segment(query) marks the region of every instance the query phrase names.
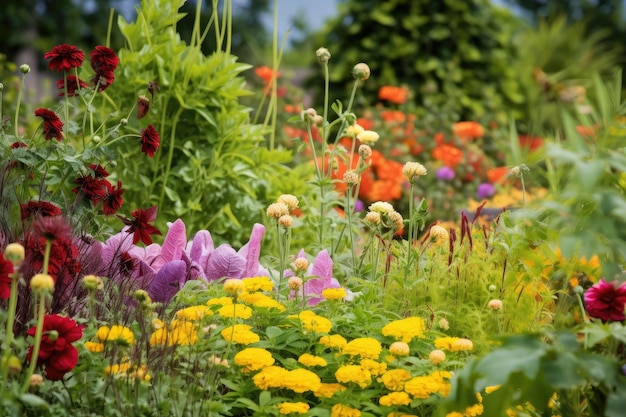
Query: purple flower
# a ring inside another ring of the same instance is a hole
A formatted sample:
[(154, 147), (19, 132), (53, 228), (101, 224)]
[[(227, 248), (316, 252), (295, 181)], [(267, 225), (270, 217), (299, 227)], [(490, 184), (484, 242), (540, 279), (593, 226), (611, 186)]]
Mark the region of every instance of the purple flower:
[(484, 199), (492, 197), (495, 193), (495, 188), (492, 184), (488, 183), (481, 183), (478, 187), (477, 191), (477, 195), (479, 199)]
[(436, 177), (441, 180), (451, 180), (455, 178), (455, 173), (453, 169), (447, 166), (442, 166), (444, 167), (439, 168), (436, 173)]

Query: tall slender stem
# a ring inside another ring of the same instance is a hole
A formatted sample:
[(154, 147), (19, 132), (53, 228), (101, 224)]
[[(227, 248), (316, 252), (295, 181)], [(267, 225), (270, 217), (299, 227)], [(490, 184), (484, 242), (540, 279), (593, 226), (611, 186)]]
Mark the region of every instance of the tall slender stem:
[(15, 115), (14, 123), (15, 127), (15, 139), (18, 140), (19, 138), (19, 114), (21, 102), (22, 97), (25, 83), (25, 79), (26, 75), (25, 73), (22, 73), (22, 79), (21, 77), (20, 87), (18, 91), (17, 101)]

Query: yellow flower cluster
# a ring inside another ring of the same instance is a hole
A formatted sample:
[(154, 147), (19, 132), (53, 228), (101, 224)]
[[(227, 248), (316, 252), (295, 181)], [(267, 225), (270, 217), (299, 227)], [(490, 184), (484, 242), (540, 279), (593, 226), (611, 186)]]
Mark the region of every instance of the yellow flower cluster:
[(321, 383), (319, 388), (315, 391), (313, 393), (316, 397), (321, 398), (331, 398), (336, 392), (341, 391), (345, 391), (346, 387), (338, 383)]
[(346, 292), (344, 288), (327, 288), (322, 291), (321, 295), (327, 300), (335, 301), (338, 300), (343, 300), (346, 296)]
[(369, 337), (363, 337), (354, 339), (347, 343), (342, 349), (342, 353), (352, 356), (359, 356), (362, 358), (377, 359), (382, 351), (382, 347), (381, 343), (377, 340), (373, 338)]
[(372, 377), (371, 372), (359, 365), (345, 365), (340, 367), (339, 367), (335, 373), (335, 377), (338, 382), (343, 383), (356, 383), (359, 387), (364, 388), (368, 386), (372, 381)]
[(393, 392), (391, 393), (380, 397), (379, 401), (380, 405), (387, 406), (408, 405), (411, 401), (409, 395), (405, 392)]
[(443, 337), (435, 339), (434, 344), (436, 348), (451, 351), (469, 351), (473, 349), (473, 344), (471, 340), (465, 338), (451, 337)]
[(117, 364), (110, 365), (104, 368), (104, 374), (107, 376), (114, 376), (127, 377), (138, 380), (143, 381), (150, 381), (151, 377), (148, 373), (146, 365), (132, 366), (130, 362), (127, 361)]
[(266, 276), (261, 276), (257, 277), (253, 277), (243, 278), (242, 281), (247, 292), (266, 291), (271, 291), (274, 285), (270, 278)]
[(197, 306), (192, 306), (176, 311), (176, 317), (181, 320), (194, 321), (200, 321), (206, 316), (212, 316), (213, 314), (212, 310), (208, 306), (204, 305), (195, 305)]
[(238, 344), (249, 345), (249, 344), (258, 342), (260, 338), (257, 334), (251, 331), (252, 327), (248, 325), (242, 324), (236, 324), (226, 328), (221, 331), (222, 336), (226, 341)]
[(181, 320), (173, 320), (168, 328), (164, 327), (156, 329), (152, 334), (149, 342), (151, 346), (162, 345), (172, 346), (177, 345), (182, 346), (195, 344), (198, 340), (198, 336), (195, 324), (189, 321)]
[(304, 353), (298, 358), (298, 362), (299, 362), (305, 366), (310, 367), (319, 366), (323, 367), (327, 366), (327, 361), (323, 358), (319, 356), (313, 355), (308, 353)]
[(271, 388), (276, 388), (281, 387), (282, 383), (286, 376), (289, 371), (287, 369), (277, 366), (266, 366), (252, 378), (255, 385), (258, 388), (262, 390), (267, 390)]
[(450, 393), (450, 384), (448, 381), (452, 376), (448, 371), (437, 371), (430, 375), (414, 377), (404, 383), (404, 390), (415, 398), (424, 399), (428, 398), (433, 394), (438, 393), (445, 397)]
[(324, 317), (318, 315), (312, 311), (308, 310), (304, 310), (297, 315), (291, 315), (287, 318), (299, 319), (302, 324), (303, 328), (306, 332), (321, 333), (328, 333), (332, 328), (332, 324), (329, 320)]
[(393, 369), (386, 372), (380, 377), (380, 381), (384, 384), (387, 389), (391, 391), (400, 391), (404, 389), (405, 382), (411, 378), (411, 374), (404, 369)]
[(320, 337), (319, 343), (330, 348), (337, 348), (341, 349), (347, 344), (347, 340), (341, 335), (337, 334), (332, 334), (334, 335), (329, 335)]
[(241, 293), (246, 290), (245, 286), (242, 280), (237, 278), (232, 278), (230, 279), (226, 279), (223, 283), (223, 290), (228, 294), (233, 296)]
[(390, 336), (406, 343), (408, 343), (415, 338), (423, 337), (425, 328), (425, 324), (423, 319), (419, 317), (410, 317), (390, 322), (382, 328), (382, 334), (385, 336)]
[(228, 318), (234, 318), (247, 319), (251, 317), (253, 313), (251, 308), (243, 304), (236, 303), (229, 305), (225, 305), (218, 309), (217, 312), (221, 317)]
[(238, 301), (251, 305), (258, 308), (271, 309), (277, 310), (283, 313), (286, 309), (285, 306), (273, 298), (261, 292), (246, 292), (238, 295)]
[(209, 306), (213, 306), (217, 305), (222, 306), (226, 305), (233, 304), (233, 301), (231, 297), (220, 297), (216, 298), (213, 298), (208, 300), (206, 304)]
[(372, 359), (366, 359), (361, 360), (360, 365), (362, 367), (370, 372), (372, 376), (377, 376), (383, 374), (387, 368), (387, 364), (385, 363), (378, 362)]
[(240, 351), (234, 356), (234, 363), (239, 366), (243, 367), (243, 372), (248, 372), (255, 371), (274, 364), (275, 361), (270, 352), (264, 349), (251, 347), (253, 348), (247, 348)]
[(105, 343), (112, 342), (123, 345), (129, 346), (135, 343), (134, 335), (128, 327), (117, 325), (110, 326), (102, 326), (97, 330), (96, 337), (100, 342)]
[(306, 414), (310, 408), (309, 405), (303, 402), (284, 402), (279, 404), (278, 408), (280, 414), (286, 415), (294, 413), (299, 414)]
[(264, 366), (261, 371), (254, 375), (253, 380), (254, 384), (260, 389), (265, 390), (272, 388), (285, 389), (289, 389), (297, 393), (302, 393), (308, 391), (317, 391), (321, 386), (321, 381), (318, 375), (308, 370), (301, 368), (290, 370), (277, 366)]
[(361, 415), (360, 410), (353, 408), (343, 404), (338, 403), (333, 406), (331, 412), (331, 417), (360, 417)]

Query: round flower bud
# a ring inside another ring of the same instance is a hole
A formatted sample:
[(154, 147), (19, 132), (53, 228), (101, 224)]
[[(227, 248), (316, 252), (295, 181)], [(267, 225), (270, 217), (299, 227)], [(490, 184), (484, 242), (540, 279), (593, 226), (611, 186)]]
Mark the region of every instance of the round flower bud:
[(294, 268), (298, 271), (305, 271), (307, 270), (309, 265), (309, 261), (305, 258), (304, 257), (300, 257), (295, 259), (294, 264)]
[(113, 168), (117, 167), (117, 163), (116, 160), (110, 160), (109, 162), (109, 166)]
[(521, 177), (521, 171), (519, 166), (514, 166), (516, 167), (511, 168), (510, 172), (511, 176), (518, 177), (518, 178)]
[(24, 74), (26, 74), (30, 72), (30, 66), (27, 64), (21, 64), (19, 68), (21, 73)]
[(443, 318), (441, 318), (438, 322), (438, 327), (444, 331), (449, 330), (449, 323), (447, 319)]
[(380, 137), (379, 134), (373, 131), (369, 130), (364, 130), (364, 131), (358, 134), (357, 137), (360, 141), (366, 144), (371, 145), (378, 141), (379, 137)]
[(427, 169), (421, 164), (417, 162), (406, 162), (403, 168), (403, 173), (409, 180), (411, 182), (418, 179), (419, 177), (427, 175)]
[(364, 219), (365, 222), (370, 225), (379, 225), (381, 222), (381, 218), (380, 213), (372, 211), (371, 211), (366, 214), (366, 215)]
[(431, 351), (429, 355), (429, 359), (433, 365), (438, 365), (443, 362), (444, 362), (446, 358), (446, 353), (441, 350), (437, 349), (432, 351)]
[(48, 274), (36, 274), (31, 278), (30, 283), (30, 289), (35, 292), (42, 292), (51, 293), (54, 288), (54, 281), (52, 277)]
[(278, 223), (282, 226), (286, 228), (288, 228), (292, 226), (293, 224), (293, 217), (289, 215), (283, 215), (278, 219)]
[(368, 79), (369, 78), (371, 73), (370, 68), (367, 64), (363, 63), (357, 63), (353, 68), (352, 73), (355, 78), (355, 79), (364, 81)]
[(128, 120), (126, 118), (122, 118), (120, 121), (120, 125), (122, 126), (126, 126), (128, 124)]
[(319, 62), (323, 63), (328, 62), (331, 56), (331, 54), (327, 48), (323, 47), (316, 49), (316, 56)]
[(3, 355), (1, 364), (1, 368), (4, 369), (8, 369), (9, 374), (10, 373), (19, 373), (22, 369), (22, 365), (20, 360), (17, 356), (13, 355), (11, 355), (7, 357)]
[(573, 289), (574, 293), (582, 295), (584, 292), (584, 288), (582, 286), (578, 285)]
[(24, 246), (18, 243), (9, 243), (5, 249), (4, 254), (5, 259), (11, 262), (15, 266), (19, 265), (24, 260), (25, 256), (25, 251)]
[(353, 138), (365, 130), (362, 126), (357, 123), (354, 123), (346, 128), (345, 131), (346, 135)]
[(134, 294), (134, 298), (138, 301), (143, 304), (151, 304), (152, 302), (151, 298), (147, 292), (148, 291), (142, 290), (136, 290)]
[(312, 121), (315, 126), (320, 126), (322, 125), (324, 121), (323, 116), (319, 115), (317, 115), (313, 117)]
[(29, 386), (32, 388), (37, 388), (43, 384), (44, 380), (43, 376), (39, 374), (34, 374), (30, 376)]
[(57, 330), (52, 330), (48, 332), (47, 333), (48, 339), (53, 342), (57, 340), (59, 336), (59, 334)]
[(430, 229), (430, 240), (434, 245), (438, 246), (446, 244), (449, 242), (449, 233), (444, 227), (437, 225), (433, 225)]
[(501, 300), (497, 299), (493, 299), (488, 302), (488, 307), (493, 310), (496, 311), (498, 311), (502, 309), (503, 307), (503, 303)]
[[(290, 277), (288, 281), (288, 287), (292, 290), (296, 291), (300, 289), (302, 286), (303, 282), (301, 278), (297, 277)], [(298, 259), (302, 259), (304, 258), (300, 258)]]
[(392, 343), (389, 348), (389, 352), (393, 355), (398, 356), (408, 356), (410, 352), (410, 348), (408, 344), (404, 342), (400, 342), (398, 341)]
[(287, 206), (289, 211), (291, 211), (298, 207), (299, 202), (298, 198), (293, 195), (289, 194), (282, 194), (277, 200), (277, 202), (282, 203), (283, 203)]
[(271, 218), (278, 219), (282, 216), (284, 215), (288, 215), (289, 213), (289, 209), (287, 205), (285, 203), (281, 202), (277, 202), (270, 205), (267, 209), (267, 216)]
[(491, 293), (492, 292), (496, 291), (497, 288), (496, 285), (492, 284), (490, 285), (489, 285), (488, 289)]
[(370, 146), (366, 145), (360, 145), (358, 149), (359, 156), (364, 160), (368, 160), (372, 155), (372, 151)]
[(348, 186), (352, 186), (358, 183), (359, 176), (358, 175), (355, 171), (351, 170), (344, 172), (343, 178), (343, 182), (347, 184)]
[(83, 288), (84, 288), (91, 291), (95, 290), (99, 290), (103, 289), (104, 285), (103, 284), (102, 278), (99, 277), (94, 275), (85, 275), (83, 278)]
[(391, 224), (390, 227), (395, 230), (401, 230), (404, 226), (404, 220), (401, 214), (395, 211), (393, 211), (393, 212), (389, 214), (389, 220)]
[(223, 288), (226, 293), (232, 295), (237, 295), (245, 292), (245, 285), (241, 279), (233, 278), (229, 279), (226, 279), (223, 284)]
[(316, 110), (313, 108), (309, 108), (307, 109), (302, 111), (301, 113), (301, 117), (304, 122), (309, 123), (309, 124), (314, 123), (314, 118), (318, 115)]
[(96, 143), (100, 143), (102, 140), (100, 136), (96, 135), (95, 134), (92, 138), (92, 140)]

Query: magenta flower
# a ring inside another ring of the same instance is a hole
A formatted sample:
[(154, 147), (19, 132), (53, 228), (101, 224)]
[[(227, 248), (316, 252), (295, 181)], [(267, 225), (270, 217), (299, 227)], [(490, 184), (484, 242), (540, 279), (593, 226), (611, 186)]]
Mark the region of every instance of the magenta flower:
[(626, 306), (626, 283), (619, 284), (617, 281), (607, 282), (602, 278), (599, 283), (595, 284), (584, 293), (585, 308), (591, 317), (598, 318), (607, 321), (625, 321), (624, 310)]

